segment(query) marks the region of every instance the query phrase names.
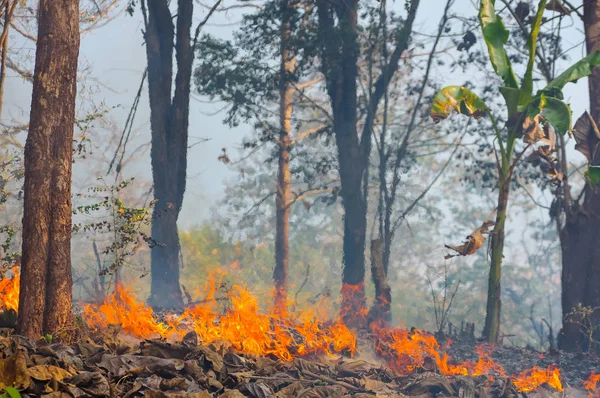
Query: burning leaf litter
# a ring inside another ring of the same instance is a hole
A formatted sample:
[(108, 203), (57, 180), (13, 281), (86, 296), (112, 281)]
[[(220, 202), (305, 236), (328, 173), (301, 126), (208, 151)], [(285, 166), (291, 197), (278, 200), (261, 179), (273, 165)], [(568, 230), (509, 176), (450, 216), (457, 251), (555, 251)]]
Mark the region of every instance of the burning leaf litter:
[[(16, 336), (0, 337), (0, 390), (12, 385), (28, 396), (67, 397), (91, 396), (208, 397), (376, 397), (436, 396), (457, 397), (499, 397), (548, 396), (576, 396), (564, 394), (559, 367), (551, 365), (545, 369), (535, 366), (510, 378), (502, 366), (492, 358), (492, 347), (476, 346), (477, 361), (454, 362), (432, 335), (420, 331), (372, 326), (368, 334), (358, 337), (339, 320), (331, 321), (313, 312), (261, 313), (257, 301), (244, 287), (236, 286), (229, 293), (231, 308), (221, 312), (214, 297), (216, 283), (207, 290), (209, 300), (189, 308), (179, 315), (170, 314), (162, 321), (157, 320), (151, 309), (138, 301), (130, 290), (120, 285), (100, 306), (85, 305), (83, 316), (95, 339), (86, 338), (74, 345), (51, 344), (43, 340), (35, 344)], [(350, 359), (370, 350), (364, 343), (369, 343), (383, 363), (375, 366), (361, 359)], [(600, 376), (593, 373), (584, 383), (590, 397), (600, 396), (597, 386)], [(1, 301), (7, 307), (15, 302)], [(2, 297), (10, 297), (7, 289)], [(1, 286), (19, 286), (5, 283)]]

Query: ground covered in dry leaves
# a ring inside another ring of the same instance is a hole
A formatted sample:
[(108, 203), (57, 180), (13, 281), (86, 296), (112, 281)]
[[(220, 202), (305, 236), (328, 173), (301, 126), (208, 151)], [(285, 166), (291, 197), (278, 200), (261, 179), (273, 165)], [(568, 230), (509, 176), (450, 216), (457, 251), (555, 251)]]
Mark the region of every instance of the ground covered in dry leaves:
[[(527, 397), (588, 397), (588, 393), (582, 388), (583, 381), (591, 371), (597, 371), (599, 362), (594, 358), (561, 353), (540, 357), (539, 353), (507, 347), (496, 349), (491, 357), (503, 366), (508, 374), (515, 374), (536, 365), (545, 368), (549, 365), (559, 365), (562, 371), (563, 393), (543, 383), (531, 392), (519, 392), (507, 376), (442, 376), (433, 361), (415, 370), (409, 376), (399, 376), (383, 365), (371, 364), (378, 360), (369, 344), (360, 345), (353, 359), (340, 356), (298, 357), (290, 361), (245, 354), (236, 350), (231, 343), (220, 340), (204, 346), (195, 332), (190, 332), (179, 341), (169, 342), (164, 339), (133, 339), (123, 334), (119, 327), (112, 325), (101, 334), (93, 334), (72, 345), (54, 344), (43, 340), (34, 344), (18, 336), (8, 334), (0, 339), (0, 389), (14, 385), (24, 396), (67, 397), (195, 397), (199, 398), (220, 397), (236, 398), (249, 397), (313, 398), (338, 397), (458, 397), (465, 398), (488, 397), (506, 398)], [(477, 360), (474, 343), (456, 342), (448, 349), (453, 358), (461, 361)], [(368, 341), (367, 336), (359, 336), (359, 341)]]

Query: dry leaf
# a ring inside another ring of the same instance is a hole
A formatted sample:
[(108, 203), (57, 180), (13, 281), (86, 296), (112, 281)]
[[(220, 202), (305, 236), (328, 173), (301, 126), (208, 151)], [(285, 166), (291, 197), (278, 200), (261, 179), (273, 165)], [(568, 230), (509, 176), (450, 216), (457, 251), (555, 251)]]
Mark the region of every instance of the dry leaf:
[(339, 364), (337, 368), (338, 375), (343, 377), (344, 376), (361, 376), (367, 373), (373, 369), (373, 365), (370, 364), (365, 361), (361, 360), (357, 360), (353, 361), (344, 361)]
[(591, 116), (586, 110), (575, 124), (573, 130), (573, 134), (576, 142), (575, 149), (584, 155), (588, 161), (588, 163), (591, 163), (597, 155), (600, 142), (600, 130)]
[(523, 141), (529, 144), (533, 144), (547, 137), (541, 122), (542, 119), (540, 115), (537, 115), (533, 118), (527, 117), (523, 123)]
[(52, 365), (38, 365), (27, 369), (27, 373), (31, 378), (42, 381), (56, 380), (61, 381), (66, 378), (73, 376), (73, 374), (66, 370)]
[(489, 220), (489, 219), (495, 210), (494, 209), (480, 227), (475, 230), (468, 236), (463, 244), (459, 246), (445, 245), (446, 248), (456, 251), (459, 254), (453, 255), (449, 254), (445, 256), (445, 260), (459, 255), (461, 256), (465, 256), (474, 254), (483, 244), (485, 240), (484, 234), (488, 234), (489, 228), (493, 226), (496, 222)]
[(27, 354), (24, 348), (19, 347), (15, 353), (7, 358), (0, 360), (0, 391), (4, 390), (9, 386), (19, 389), (26, 389), (31, 384), (31, 380), (27, 372)]

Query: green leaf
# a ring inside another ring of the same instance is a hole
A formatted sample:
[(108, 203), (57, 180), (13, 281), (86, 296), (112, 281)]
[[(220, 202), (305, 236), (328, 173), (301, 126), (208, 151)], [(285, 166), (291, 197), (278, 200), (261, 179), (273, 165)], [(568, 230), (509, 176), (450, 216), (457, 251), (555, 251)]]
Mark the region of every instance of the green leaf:
[(595, 189), (600, 183), (600, 166), (596, 166), (588, 165), (588, 168), (584, 175), (587, 181), (590, 185), (592, 189)]
[(519, 86), (511, 65), (503, 45), (507, 42), (509, 36), (509, 32), (505, 27), (500, 17), (495, 13), (495, 0), (481, 0), (479, 15), (480, 23), (482, 28), (483, 36), (487, 46), (490, 59), (495, 72), (499, 76), (503, 79), (505, 86), (518, 89)]
[(550, 123), (556, 132), (563, 135), (567, 132), (571, 130), (572, 118), (572, 113), (569, 105), (558, 99), (553, 97), (548, 97), (543, 94), (534, 98), (527, 110), (527, 114), (529, 117), (533, 117), (539, 114), (549, 123)]
[(503, 97), (507, 106), (508, 115), (509, 117), (517, 112), (523, 109), (519, 110), (518, 105), (520, 102), (522, 91), (519, 89), (508, 87), (500, 87), (499, 90)]
[(545, 93), (558, 90), (560, 91), (567, 83), (574, 82), (581, 78), (589, 76), (592, 72), (592, 68), (600, 65), (600, 51), (595, 51), (579, 61), (566, 70), (552, 81), (545, 88), (540, 91), (546, 92)]
[(524, 102), (528, 102), (531, 98), (533, 90), (533, 70), (536, 53), (537, 39), (540, 29), (542, 18), (547, 0), (540, 0), (538, 6), (538, 10), (527, 42), (527, 46), (529, 54), (529, 58), (525, 74), (523, 78), (521, 89), (528, 98), (524, 98)]
[(10, 397), (11, 398), (21, 398), (21, 396), (17, 389), (16, 389), (12, 387), (6, 387), (6, 392)]
[(440, 90), (435, 97), (432, 104), (430, 115), (434, 122), (437, 123), (448, 117), (454, 112), (467, 115), (476, 119), (481, 117), (487, 112), (488, 108), (482, 100), (477, 95), (467, 88), (460, 86), (447, 86)]

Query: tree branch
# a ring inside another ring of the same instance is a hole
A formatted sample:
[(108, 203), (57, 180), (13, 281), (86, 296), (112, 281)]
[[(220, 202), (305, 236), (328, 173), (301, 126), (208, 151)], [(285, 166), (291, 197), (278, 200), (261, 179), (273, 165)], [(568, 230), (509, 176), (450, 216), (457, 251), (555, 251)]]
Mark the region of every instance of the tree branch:
[(321, 124), (321, 125), (305, 130), (298, 134), (297, 136), (291, 143), (292, 146), (295, 145), (305, 139), (309, 135), (321, 133), (329, 127), (331, 127), (327, 124)]

